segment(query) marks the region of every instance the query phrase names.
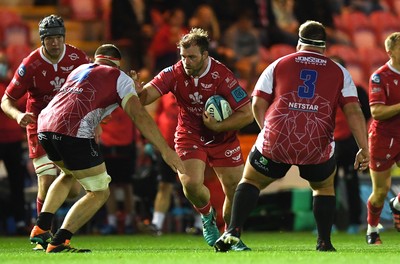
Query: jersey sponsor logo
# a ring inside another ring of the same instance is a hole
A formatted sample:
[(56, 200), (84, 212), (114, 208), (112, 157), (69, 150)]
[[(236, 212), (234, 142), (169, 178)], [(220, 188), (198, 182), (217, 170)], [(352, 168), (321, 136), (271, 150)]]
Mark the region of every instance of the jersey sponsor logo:
[(79, 58), (78, 54), (74, 53), (70, 53), (72, 54), (68, 55), (70, 59), (70, 60), (74, 61), (79, 59)]
[(16, 80), (18, 79), (13, 78), (12, 81), (13, 84), (17, 86), (21, 85), (19, 84), (21, 83)]
[(21, 78), (22, 77), (25, 75), (26, 71), (26, 69), (24, 65), (21, 65), (18, 70), (18, 74)]
[(374, 74), (373, 76), (372, 74), (371, 81), (373, 83), (380, 84), (381, 80), (380, 82), (380, 78), (379, 74)]
[(205, 89), (206, 90), (211, 88), (212, 86), (212, 84), (208, 84), (200, 83), (201, 87)]
[(241, 154), (238, 155), (233, 157), (232, 156), (232, 160), (237, 161), (241, 160)]
[(234, 86), (238, 84), (238, 81), (234, 79), (232, 82), (227, 85), (228, 87), (228, 88), (232, 89)]
[(204, 111), (204, 107), (186, 107), (187, 111), (188, 111), (197, 115), (197, 116), (201, 116), (202, 115)]
[(62, 140), (62, 136), (60, 135), (53, 134), (52, 137), (53, 140), (61, 141)]
[(54, 86), (54, 87), (53, 91), (57, 91), (60, 90), (65, 81), (65, 79), (63, 78), (61, 78), (57, 76), (54, 80), (50, 81), (50, 84)]
[(172, 68), (173, 70), (172, 66), (170, 66), (166, 68), (162, 71), (165, 72), (172, 72)]
[(247, 94), (245, 90), (240, 86), (237, 86), (236, 88), (231, 91), (231, 93), (236, 102), (239, 102), (245, 98), (246, 98)]
[(81, 94), (83, 92), (83, 88), (74, 86), (75, 87), (62, 87), (60, 90), (60, 92), (66, 93)]
[(217, 72), (213, 72), (212, 71), (211, 76), (213, 79), (217, 79), (220, 78), (219, 73)]
[(75, 65), (70, 65), (72, 66), (66, 67), (61, 66), (60, 68), (65, 72), (71, 72), (73, 70), (74, 66)]
[(39, 132), (38, 135), (37, 134), (39, 140), (47, 140), (47, 136), (44, 134)]
[(231, 150), (227, 150), (225, 151), (225, 155), (226, 157), (230, 157), (235, 154), (239, 153), (241, 149), (240, 146), (237, 147)]
[(372, 86), (371, 93), (377, 93), (381, 92), (381, 88), (379, 87), (373, 87)]
[(325, 65), (327, 64), (327, 60), (325, 59), (318, 58), (310, 56), (299, 56), (295, 58), (295, 62), (306, 64), (321, 65)]
[(289, 102), (288, 107), (291, 110), (301, 111), (310, 112), (317, 112), (318, 110), (318, 105), (308, 104), (305, 103)]
[(261, 169), (263, 171), (268, 172), (269, 170), (268, 165), (267, 167), (268, 163), (268, 160), (266, 159), (262, 156), (257, 160), (256, 158), (254, 161), (254, 165)]

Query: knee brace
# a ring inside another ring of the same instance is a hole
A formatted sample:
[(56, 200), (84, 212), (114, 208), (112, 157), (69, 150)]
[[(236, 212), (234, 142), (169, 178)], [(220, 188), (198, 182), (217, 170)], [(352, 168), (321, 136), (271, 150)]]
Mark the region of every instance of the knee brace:
[(86, 191), (101, 191), (107, 189), (110, 181), (111, 181), (111, 177), (106, 173), (108, 172), (103, 172), (103, 173), (93, 176), (87, 177), (82, 179), (78, 179), (79, 182), (83, 187)]
[(57, 172), (57, 168), (55, 164), (49, 159), (47, 155), (41, 156), (43, 157), (33, 159), (33, 163), (35, 170), (36, 173), (38, 177), (45, 175), (48, 175), (56, 177), (58, 175)]

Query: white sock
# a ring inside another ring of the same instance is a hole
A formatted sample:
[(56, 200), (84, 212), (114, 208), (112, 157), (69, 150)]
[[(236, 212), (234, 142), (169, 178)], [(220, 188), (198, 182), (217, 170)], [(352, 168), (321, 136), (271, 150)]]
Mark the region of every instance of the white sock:
[(152, 224), (156, 226), (157, 228), (157, 229), (161, 230), (162, 229), (165, 217), (165, 213), (161, 212), (157, 212), (156, 210), (153, 215)]
[(379, 228), (380, 227), (376, 226), (375, 227), (368, 224), (367, 233), (367, 235), (369, 235), (374, 232), (379, 233)]
[(195, 216), (194, 223), (194, 227), (199, 228), (197, 229), (202, 229), (203, 227), (203, 226), (200, 214), (196, 214)]
[(117, 217), (114, 215), (108, 215), (107, 218), (108, 224), (115, 227), (117, 226)]
[(395, 209), (400, 211), (400, 203), (398, 199), (398, 198), (397, 196), (394, 200), (393, 205)]

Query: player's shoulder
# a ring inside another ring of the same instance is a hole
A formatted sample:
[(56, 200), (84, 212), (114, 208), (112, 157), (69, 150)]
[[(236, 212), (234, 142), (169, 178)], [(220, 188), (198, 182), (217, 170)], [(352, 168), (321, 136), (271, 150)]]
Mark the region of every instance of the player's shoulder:
[(65, 44), (66, 50), (65, 54), (69, 56), (74, 55), (79, 57), (75, 58), (73, 58), (74, 60), (86, 58), (84, 59), (88, 60), (88, 57), (86, 53), (82, 50), (70, 44)]
[(23, 60), (25, 62), (32, 62), (39, 58), (40, 59), (41, 57), (40, 52), (40, 48), (41, 47), (37, 48), (30, 52), (31, 53), (27, 55)]

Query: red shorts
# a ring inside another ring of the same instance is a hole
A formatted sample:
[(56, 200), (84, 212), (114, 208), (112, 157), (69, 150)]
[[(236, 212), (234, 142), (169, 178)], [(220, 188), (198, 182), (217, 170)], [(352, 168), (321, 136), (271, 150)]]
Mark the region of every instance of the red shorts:
[(391, 168), (394, 164), (400, 160), (400, 140), (395, 138), (384, 135), (378, 134), (374, 131), (369, 133), (369, 142), (370, 162), (369, 166), (372, 170), (377, 171), (384, 171)]
[(185, 134), (181, 134), (176, 140), (175, 149), (178, 154), (182, 160), (195, 159), (199, 159), (208, 164), (212, 167), (235, 167), (244, 164), (244, 161), (239, 141), (237, 137), (230, 141), (222, 143), (216, 144), (206, 144), (200, 140), (196, 140), (195, 138), (186, 136)]
[(29, 124), (26, 130), (27, 132), (27, 138), (29, 150), (29, 158), (34, 159), (34, 158), (38, 158), (47, 154), (39, 142), (37, 134), (37, 123), (31, 123), (33, 124)]

